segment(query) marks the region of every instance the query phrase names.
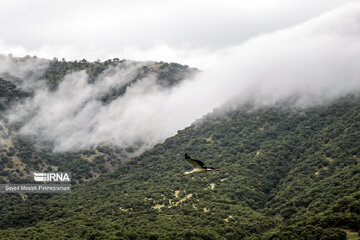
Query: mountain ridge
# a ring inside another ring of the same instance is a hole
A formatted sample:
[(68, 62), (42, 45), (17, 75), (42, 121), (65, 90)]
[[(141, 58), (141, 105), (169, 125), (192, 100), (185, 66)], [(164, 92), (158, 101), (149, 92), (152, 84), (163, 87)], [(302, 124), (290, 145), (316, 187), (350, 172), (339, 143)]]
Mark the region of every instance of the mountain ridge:
[[(20, 236), (26, 232), (38, 237), (48, 235), (61, 238), (65, 232), (81, 239), (91, 238), (136, 239), (218, 239), (222, 238), (229, 239), (297, 239), (301, 238), (322, 239), (344, 239), (349, 228), (351, 233), (358, 231), (360, 226), (358, 206), (360, 195), (358, 137), (360, 98), (350, 95), (327, 105), (300, 110), (284, 105), (255, 108), (244, 107), (223, 115), (209, 116), (187, 128), (141, 155), (121, 165), (113, 172), (102, 175), (96, 180), (77, 186), (70, 195), (54, 196), (47, 200), (37, 200), (2, 209), (0, 213), (3, 217), (1, 234), (8, 237)], [(183, 158), (184, 151), (210, 165), (215, 165), (222, 170), (217, 173), (188, 177), (178, 180), (177, 175), (190, 167)], [(31, 204), (33, 210), (29, 211), (27, 204)], [(31, 211), (42, 212), (37, 215)]]
[[(134, 156), (152, 144), (144, 141), (130, 142), (130, 144), (120, 146), (116, 144), (102, 143), (83, 149), (64, 152), (53, 152), (55, 143), (50, 140), (42, 140), (42, 136), (22, 134), (18, 132), (34, 114), (39, 109), (32, 109), (26, 112), (27, 116), (18, 120), (9, 120), (14, 114), (14, 109), (19, 109), (17, 114), (25, 114), (21, 109), (30, 99), (34, 98), (37, 88), (44, 88), (49, 95), (53, 94), (69, 75), (83, 71), (88, 75), (87, 84), (90, 85), (96, 82), (105, 81), (107, 77), (111, 77), (120, 71), (129, 71), (128, 81), (104, 92), (99, 96), (98, 102), (105, 106), (124, 95), (133, 85), (149, 77), (154, 78), (157, 86), (170, 89), (185, 79), (193, 77), (199, 70), (175, 63), (155, 62), (138, 62), (127, 60), (111, 59), (104, 61), (89, 62), (84, 59), (80, 61), (53, 60), (41, 59), (29, 56), (22, 58), (1, 55), (0, 58), (8, 68), (1, 69), (0, 76), (0, 151), (1, 160), (0, 183), (32, 181), (30, 172), (37, 171), (73, 171), (73, 183), (87, 181), (115, 168), (120, 163)], [(120, 77), (128, 77), (126, 76), (118, 76), (118, 81), (123, 81)]]

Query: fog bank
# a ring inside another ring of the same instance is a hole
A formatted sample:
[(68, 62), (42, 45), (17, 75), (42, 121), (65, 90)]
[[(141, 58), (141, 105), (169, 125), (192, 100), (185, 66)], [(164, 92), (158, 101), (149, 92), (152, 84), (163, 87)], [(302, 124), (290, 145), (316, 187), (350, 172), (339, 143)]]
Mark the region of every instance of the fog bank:
[(147, 77), (128, 88), (125, 95), (104, 106), (98, 97), (112, 88), (126, 84), (142, 65), (138, 63), (129, 64), (126, 69), (110, 69), (94, 84), (89, 84), (87, 75), (84, 71), (67, 75), (56, 91), (51, 93), (45, 86), (37, 88), (34, 97), (24, 104), (13, 109), (9, 116), (12, 122), (26, 119), (26, 124), (20, 130), (20, 134), (32, 134), (41, 139), (54, 141), (56, 151), (63, 151), (83, 149), (98, 144), (107, 143), (119, 145), (126, 145), (141, 141), (152, 145), (162, 141), (206, 114), (230, 101), (240, 104), (250, 99), (260, 104), (271, 104), (292, 96), (298, 96), (298, 105), (307, 106), (325, 102), (348, 93), (360, 93), (360, 4), (351, 4), (326, 13), (297, 25), (258, 36), (221, 50), (213, 58), (214, 64), (191, 80), (185, 80), (179, 85), (169, 90), (156, 86), (154, 77)]

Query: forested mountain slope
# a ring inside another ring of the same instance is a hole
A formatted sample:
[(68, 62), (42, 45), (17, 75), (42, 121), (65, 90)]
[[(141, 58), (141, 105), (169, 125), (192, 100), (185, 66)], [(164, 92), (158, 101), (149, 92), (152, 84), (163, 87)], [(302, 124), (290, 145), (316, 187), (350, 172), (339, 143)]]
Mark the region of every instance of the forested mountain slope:
[[(53, 141), (41, 140), (41, 136), (31, 136), (18, 134), (18, 130), (30, 119), (26, 118), (11, 123), (8, 118), (12, 111), (33, 98), (38, 88), (45, 88), (49, 91), (49, 95), (54, 94), (66, 76), (83, 71), (86, 73), (88, 85), (106, 81), (110, 76), (116, 82), (124, 83), (103, 92), (99, 97), (100, 104), (107, 105), (124, 95), (131, 86), (150, 77), (155, 78), (155, 84), (162, 88), (170, 88), (175, 86), (185, 79), (193, 76), (199, 70), (175, 63), (153, 62), (136, 62), (127, 60), (111, 59), (104, 61), (89, 62), (85, 60), (77, 61), (70, 61), (54, 59), (50, 60), (27, 56), (23, 58), (18, 58), (0, 55), (0, 63), (2, 67), (0, 71), (0, 183), (28, 182), (32, 180), (31, 172), (38, 171), (56, 171), (71, 172), (73, 183), (82, 182), (96, 177), (108, 171), (112, 171), (120, 163), (138, 154), (137, 150), (142, 149), (147, 142), (139, 142), (126, 146), (119, 146), (115, 144), (100, 144), (80, 150), (53, 152)], [(68, 86), (67, 92), (71, 93), (74, 84)], [(60, 124), (54, 121), (53, 125)]]
[[(227, 112), (220, 111), (212, 113), (152, 149), (129, 161), (121, 164), (114, 172), (105, 174), (94, 180), (75, 186), (71, 194), (55, 195), (48, 199), (25, 201), (19, 205), (6, 207), (0, 210), (0, 237), (10, 239), (36, 237), (40, 238), (117, 239), (346, 239), (346, 234), (356, 236), (360, 226), (360, 98), (349, 95), (326, 105), (303, 109), (286, 104), (264, 107), (256, 107), (249, 104)], [(222, 170), (221, 171), (178, 178), (179, 174), (192, 167), (184, 160), (184, 153)]]

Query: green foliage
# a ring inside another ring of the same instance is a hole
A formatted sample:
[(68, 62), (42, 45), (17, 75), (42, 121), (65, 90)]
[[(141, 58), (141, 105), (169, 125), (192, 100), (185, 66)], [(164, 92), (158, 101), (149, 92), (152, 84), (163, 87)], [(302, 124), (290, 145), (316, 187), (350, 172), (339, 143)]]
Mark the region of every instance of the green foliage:
[(1, 118), (1, 111), (3, 111), (7, 109), (13, 104), (17, 101), (19, 101), (24, 98), (31, 96), (31, 94), (18, 89), (17, 88), (15, 84), (9, 81), (7, 81), (2, 78), (0, 78), (0, 120)]
[[(0, 212), (0, 234), (8, 238), (24, 238), (25, 234), (40, 239), (49, 236), (60, 239), (69, 236), (80, 239), (301, 239), (346, 239), (345, 228), (355, 232), (359, 230), (360, 220), (359, 141), (360, 99), (349, 96), (326, 106), (300, 110), (284, 105), (262, 108), (243, 107), (224, 115), (212, 114), (136, 158), (122, 164), (113, 172), (107, 173), (96, 179), (76, 186), (71, 194), (51, 196), (47, 199), (32, 198), (20, 204), (4, 207)], [(219, 172), (189, 176), (180, 179), (176, 176), (192, 167), (183, 158), (184, 152), (222, 170)], [(81, 156), (91, 156), (95, 154), (112, 154), (107, 145), (83, 152)], [(86, 165), (75, 153), (72, 157), (81, 171), (87, 172), (86, 168), (79, 166)], [(93, 164), (103, 164), (105, 155), (93, 157)], [(64, 162), (68, 161), (64, 153)]]
[[(0, 153), (1, 159), (0, 163), (2, 180), (8, 182), (15, 182), (28, 181), (30, 173), (36, 171), (43, 171), (47, 170), (71, 172), (75, 183), (82, 182), (100, 175), (115, 168), (123, 161), (127, 160), (129, 156), (133, 155), (142, 147), (141, 143), (123, 148), (115, 146), (101, 145), (94, 148), (79, 152), (61, 153), (52, 153), (52, 142), (44, 142), (34, 141), (33, 136), (16, 136), (16, 130), (21, 128), (23, 123), (19, 122), (7, 124), (7, 120), (2, 113), (10, 108), (12, 104), (20, 103), (29, 97), (33, 96), (34, 92), (25, 92), (18, 87), (27, 79), (19, 79), (9, 74), (11, 73), (5, 73), (0, 80), (0, 140), (3, 139), (9, 142), (6, 146), (0, 146)], [(162, 87), (171, 87), (177, 84), (184, 79), (190, 77), (198, 71), (196, 69), (174, 63), (150, 62), (141, 64), (131, 61), (115, 59), (110, 59), (103, 62), (99, 61), (89, 62), (84, 59), (80, 61), (60, 61), (55, 58), (52, 61), (44, 60), (47, 64), (46, 70), (39, 78), (46, 82), (50, 91), (55, 91), (66, 75), (74, 72), (85, 71), (88, 75), (88, 80), (89, 84), (99, 80), (113, 70), (127, 70), (128, 66), (137, 65), (136, 70), (129, 82), (123, 86), (105, 93), (101, 98), (103, 104), (107, 104), (125, 93), (128, 87), (146, 77), (152, 76), (157, 80), (157, 84)], [(9, 57), (19, 65), (27, 61), (36, 59), (29, 56), (24, 58), (19, 58)], [(40, 74), (35, 71), (29, 73), (29, 78), (33, 75)]]
[[(20, 127), (21, 123), (9, 127), (1, 112), (5, 111), (13, 104), (24, 100), (33, 95), (17, 88), (15, 80), (8, 76), (0, 78), (0, 136), (6, 144), (0, 148), (0, 182), (30, 182), (32, 171), (60, 171), (71, 172), (74, 186), (72, 194), (30, 194), (26, 195), (0, 194), (0, 237), (4, 239), (175, 239), (346, 239), (346, 234), (357, 237), (360, 227), (360, 97), (346, 96), (327, 105), (301, 110), (288, 104), (259, 108), (249, 104), (227, 112), (216, 111), (141, 155), (126, 162), (130, 155), (135, 153), (141, 144), (122, 148), (104, 145), (77, 152), (53, 153), (51, 143), (47, 143), (39, 149), (30, 137), (12, 138), (10, 133)], [(78, 71), (87, 71), (89, 84), (96, 82), (107, 69), (125, 66), (126, 60), (113, 59), (104, 62), (68, 61), (55, 59), (49, 62), (49, 66), (43, 77), (52, 91), (56, 90), (66, 74)], [(107, 104), (125, 93), (127, 88), (143, 77), (154, 75), (160, 87), (171, 87), (197, 71), (184, 66), (159, 62), (141, 67), (136, 75), (128, 84), (105, 94), (101, 98), (102, 104)], [(178, 175), (192, 167), (184, 160), (184, 152), (212, 166), (220, 168), (220, 172), (189, 176), (179, 179)]]
[[(110, 59), (103, 62), (99, 61), (89, 62), (84, 59), (80, 61), (59, 61), (55, 59), (49, 62), (49, 66), (44, 74), (43, 78), (47, 81), (50, 90), (56, 90), (59, 84), (64, 78), (66, 74), (73, 72), (86, 71), (89, 78), (89, 83), (93, 83), (107, 70), (112, 67), (114, 68), (121, 69), (128, 67), (129, 60)], [(151, 63), (139, 68), (133, 78), (124, 86), (117, 89), (113, 89), (108, 93), (102, 97), (102, 101), (105, 103), (109, 102), (124, 94), (127, 88), (136, 82), (147, 76), (154, 76), (157, 80), (159, 85), (166, 87), (169, 87), (177, 84), (184, 79), (190, 77), (199, 70), (175, 63), (151, 62)]]

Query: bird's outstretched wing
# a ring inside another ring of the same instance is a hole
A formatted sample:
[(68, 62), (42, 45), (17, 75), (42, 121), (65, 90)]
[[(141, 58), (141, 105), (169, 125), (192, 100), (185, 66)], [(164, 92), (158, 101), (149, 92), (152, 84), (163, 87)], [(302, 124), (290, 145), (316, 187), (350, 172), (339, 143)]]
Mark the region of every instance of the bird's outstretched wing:
[(205, 167), (205, 166), (203, 162), (199, 160), (191, 159), (186, 153), (185, 155), (185, 159), (195, 167), (193, 168), (202, 169)]

